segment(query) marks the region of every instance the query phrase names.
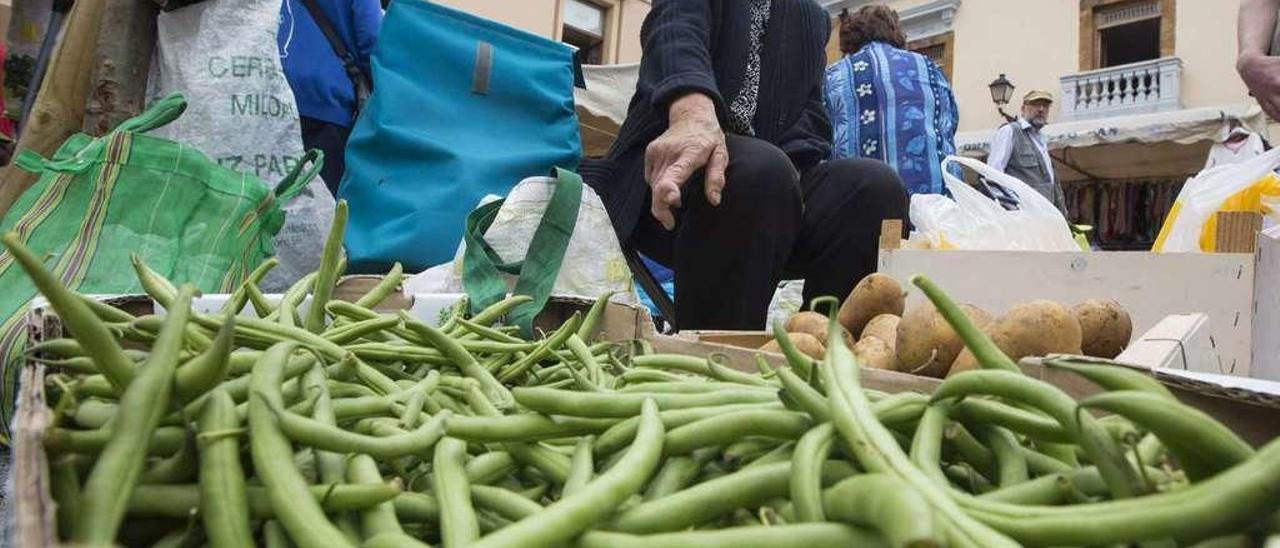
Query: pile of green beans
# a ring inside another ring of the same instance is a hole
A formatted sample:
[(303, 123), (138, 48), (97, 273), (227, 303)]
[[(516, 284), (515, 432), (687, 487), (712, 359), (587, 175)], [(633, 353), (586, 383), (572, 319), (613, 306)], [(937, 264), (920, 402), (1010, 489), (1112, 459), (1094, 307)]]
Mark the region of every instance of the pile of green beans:
[(469, 317), (463, 301), (438, 325), (375, 309), (402, 281), (398, 266), (356, 302), (331, 301), (346, 210), (342, 204), (320, 268), (273, 303), (255, 286), (273, 263), (256, 270), (217, 314), (192, 311), (193, 288), (174, 285), (135, 260), (142, 286), (167, 314), (136, 317), (70, 292), (10, 234), (2, 240), (73, 336), (34, 345), (30, 359), (44, 363), (53, 422), (44, 436), (60, 541), (84, 545), (183, 546), (705, 547), (932, 546), (1260, 546), (1280, 530), (1280, 440), (1256, 450), (1206, 414), (1180, 403), (1158, 382), (1127, 369), (1061, 359), (1048, 362), (1101, 386), (1102, 394), (1077, 402), (1053, 386), (1021, 374), (940, 290), (923, 277), (913, 280), (953, 324), (985, 368), (949, 378), (932, 394), (878, 392), (861, 386), (857, 364), (833, 318), (826, 359), (816, 362), (783, 344), (789, 366), (775, 368), (762, 358), (754, 374), (728, 368), (721, 356), (657, 355), (643, 341), (595, 342), (607, 297), (537, 340), (525, 340), (500, 320), (526, 297), (511, 297)]

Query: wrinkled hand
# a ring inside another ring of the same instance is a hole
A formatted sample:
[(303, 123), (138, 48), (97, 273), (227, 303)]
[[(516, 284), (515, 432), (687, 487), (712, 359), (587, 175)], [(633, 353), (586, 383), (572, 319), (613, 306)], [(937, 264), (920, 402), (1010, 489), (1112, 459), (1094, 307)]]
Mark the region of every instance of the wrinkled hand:
[(1237, 70), (1250, 91), (1265, 112), (1274, 120), (1280, 120), (1280, 57), (1269, 56), (1256, 53), (1244, 53), (1237, 59)]
[(708, 202), (714, 206), (720, 204), (729, 159), (724, 134), (717, 121), (713, 102), (704, 95), (695, 93), (681, 97), (673, 102), (669, 110), (669, 127), (665, 132), (647, 146), (645, 157), (645, 179), (652, 191), (651, 213), (666, 229), (671, 230), (676, 225), (672, 209), (681, 206), (681, 187), (694, 172), (705, 167), (705, 190)]

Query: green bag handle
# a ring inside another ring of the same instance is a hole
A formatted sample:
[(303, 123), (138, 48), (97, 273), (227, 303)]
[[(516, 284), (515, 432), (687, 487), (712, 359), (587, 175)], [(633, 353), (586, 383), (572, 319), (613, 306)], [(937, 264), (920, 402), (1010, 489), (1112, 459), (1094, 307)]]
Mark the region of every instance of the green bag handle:
[[(121, 123), (111, 132), (146, 132), (166, 125), (181, 116), (187, 105), (185, 98), (181, 93), (174, 93), (157, 101), (140, 114)], [(20, 169), (37, 174), (46, 171), (79, 172), (93, 164), (89, 159), (74, 156), (65, 158), (56, 157), (51, 160), (30, 149), (23, 149), (14, 159), (14, 164)], [(85, 147), (77, 152), (83, 152), (93, 147), (105, 147), (110, 138), (102, 137), (85, 143)]]
[(187, 103), (183, 94), (179, 93), (173, 93), (157, 101), (140, 114), (121, 123), (114, 131), (119, 132), (146, 132), (166, 125), (180, 117), (187, 107)]
[(284, 178), (278, 184), (275, 190), (275, 195), (278, 203), (283, 204), (295, 197), (320, 173), (324, 164), (324, 153), (316, 148), (306, 152)]
[(513, 294), (530, 296), (533, 300), (512, 310), (509, 314), (510, 322), (520, 327), (525, 336), (532, 336), (532, 321), (545, 305), (552, 291), (577, 221), (581, 200), (583, 183), (581, 177), (572, 171), (555, 167), (553, 174), (557, 181), (550, 200), (533, 236), (523, 261), (505, 263), (484, 239), (484, 234), (492, 223), (505, 200), (497, 200), (481, 206), (468, 215), (464, 236), (465, 245), (462, 280), (473, 314), (506, 297), (507, 285), (502, 274), (519, 276)]

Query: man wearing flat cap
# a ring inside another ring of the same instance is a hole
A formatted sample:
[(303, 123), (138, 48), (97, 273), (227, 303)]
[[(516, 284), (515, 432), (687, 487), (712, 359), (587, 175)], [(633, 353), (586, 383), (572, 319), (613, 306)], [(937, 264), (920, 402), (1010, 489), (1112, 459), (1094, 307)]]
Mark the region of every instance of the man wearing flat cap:
[(1000, 127), (991, 141), (991, 152), (987, 162), (991, 166), (1026, 183), (1041, 193), (1065, 214), (1065, 196), (1055, 177), (1052, 160), (1048, 153), (1046, 140), (1042, 129), (1046, 124), (1054, 97), (1047, 91), (1031, 90), (1024, 96), (1021, 113), (1017, 119)]

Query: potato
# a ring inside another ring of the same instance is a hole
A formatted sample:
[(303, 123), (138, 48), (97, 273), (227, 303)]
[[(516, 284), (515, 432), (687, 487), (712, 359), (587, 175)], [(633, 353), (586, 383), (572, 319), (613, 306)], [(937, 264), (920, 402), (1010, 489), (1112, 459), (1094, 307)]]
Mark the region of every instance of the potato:
[(854, 337), (860, 337), (864, 327), (874, 317), (884, 313), (902, 316), (905, 304), (903, 287), (895, 280), (885, 274), (873, 273), (860, 281), (841, 305), (838, 314), (838, 321), (847, 328)]
[[(1056, 353), (1069, 354), (1080, 354), (1081, 331), (1079, 322), (1060, 304), (1044, 299), (1016, 305), (997, 321), (984, 330), (992, 340), (1014, 363), (1026, 357), (1038, 357)], [(966, 348), (953, 362), (948, 375), (979, 368), (975, 356)]]
[[(907, 311), (898, 324), (896, 332), (895, 350), (899, 370), (934, 377), (943, 377), (964, 347), (963, 341), (931, 303), (926, 302)], [(958, 305), (976, 326), (982, 328), (991, 323), (991, 316), (981, 309), (969, 304)]]
[(1080, 324), (1082, 335), (1082, 351), (1085, 355), (1102, 358), (1113, 359), (1125, 349), (1130, 341), (1133, 328), (1132, 321), (1127, 311), (1115, 300), (1091, 299), (1072, 307), (1071, 313)]
[(891, 314), (881, 314), (870, 320), (864, 328), (860, 339), (870, 337), (874, 337), (879, 339), (887, 344), (891, 351), (896, 351), (897, 328), (901, 319), (899, 316)]
[[(819, 339), (807, 333), (789, 333), (787, 334), (798, 351), (814, 359), (820, 360), (824, 358), (825, 354), (825, 347)], [(760, 347), (759, 350), (764, 352), (781, 353), (781, 349), (776, 339), (768, 342)]]
[(895, 369), (896, 363), (896, 358), (890, 345), (878, 337), (870, 336), (863, 336), (854, 346), (852, 351), (859, 364), (863, 367), (878, 369), (891, 370)]
[[(825, 346), (828, 336), (829, 320), (827, 316), (817, 312), (809, 311), (802, 311), (790, 317), (784, 325), (785, 331), (789, 333), (806, 333), (811, 335)], [(846, 346), (851, 348), (854, 344), (854, 339), (847, 329), (842, 326), (842, 334)]]

